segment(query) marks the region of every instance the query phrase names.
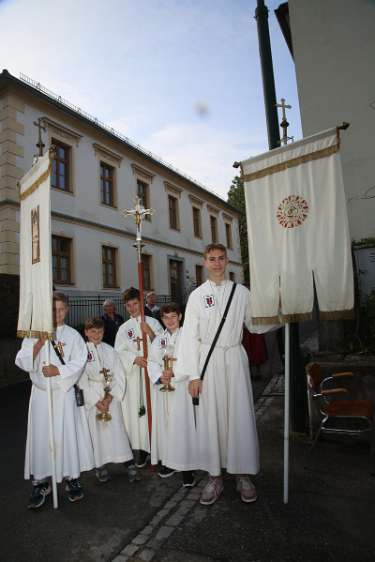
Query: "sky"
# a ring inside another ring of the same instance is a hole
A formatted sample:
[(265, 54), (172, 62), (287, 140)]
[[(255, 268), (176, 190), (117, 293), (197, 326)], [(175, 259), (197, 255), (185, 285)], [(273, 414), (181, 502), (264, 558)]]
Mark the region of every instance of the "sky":
[[(236, 173), (232, 166), (233, 162), (264, 152), (268, 148), (255, 12), (256, 0), (105, 0), (63, 0), (0, 0), (0, 51), (2, 55), (0, 71), (5, 68), (16, 77), (23, 73), (120, 132), (224, 198)], [(282, 0), (265, 0), (269, 10), (269, 21), (274, 64), (277, 99), (284, 97), (293, 107), (287, 118), (291, 124), (289, 133), (296, 138), (301, 138), (301, 131), (294, 65), (273, 11)]]

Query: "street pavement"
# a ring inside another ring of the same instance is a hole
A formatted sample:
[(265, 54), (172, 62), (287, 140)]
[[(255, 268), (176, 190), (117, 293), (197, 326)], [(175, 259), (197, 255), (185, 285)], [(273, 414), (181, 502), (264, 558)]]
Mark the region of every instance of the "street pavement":
[(182, 489), (179, 474), (161, 481), (151, 469), (142, 470), (142, 481), (130, 484), (122, 467), (113, 467), (113, 479), (107, 484), (101, 486), (90, 472), (82, 478), (87, 496), (81, 503), (70, 504), (60, 489), (60, 506), (58, 512), (53, 510), (51, 501), (36, 513), (25, 509), (31, 485), (23, 479), (23, 459), (29, 385), (24, 383), (1, 389), (2, 405), (0, 411), (1, 479), (0, 562), (98, 562), (135, 562), (151, 560), (158, 562), (206, 562), (217, 561), (280, 562), (351, 561), (370, 562), (375, 560), (375, 478), (369, 475), (369, 455), (367, 443), (326, 439), (319, 444), (304, 469), (304, 456), (308, 447), (307, 436), (291, 435), (290, 497), (288, 506), (282, 502), (283, 401), (278, 397), (261, 398), (266, 383), (265, 394), (281, 390), (282, 379), (276, 376), (270, 381), (257, 381), (254, 386), (261, 450), (262, 471), (254, 479), (259, 497), (257, 503), (245, 505), (240, 500), (231, 477), (226, 478), (224, 493), (215, 506), (205, 507), (199, 504), (199, 492), (204, 483), (204, 474), (199, 474), (199, 486), (191, 490)]

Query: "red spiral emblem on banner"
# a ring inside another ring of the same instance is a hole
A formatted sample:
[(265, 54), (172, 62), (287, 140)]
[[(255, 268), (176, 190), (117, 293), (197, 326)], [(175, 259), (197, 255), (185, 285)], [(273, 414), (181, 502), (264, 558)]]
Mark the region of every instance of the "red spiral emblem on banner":
[(282, 200), (282, 201), (278, 207), (276, 214), (277, 219), (281, 226), (285, 228), (293, 228), (301, 225), (305, 221), (307, 217), (309, 212), (309, 208), (308, 204), (304, 198), (300, 196), (294, 195), (290, 195)]

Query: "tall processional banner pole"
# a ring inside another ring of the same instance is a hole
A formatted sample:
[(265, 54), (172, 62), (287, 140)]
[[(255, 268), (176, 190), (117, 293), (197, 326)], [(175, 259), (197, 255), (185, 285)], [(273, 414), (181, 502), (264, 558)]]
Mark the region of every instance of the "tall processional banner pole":
[[(54, 338), (53, 305), (52, 257), (51, 226), (51, 208), (50, 189), (53, 152), (49, 151), (43, 156), (40, 130), (42, 129), (40, 122), (35, 124), (39, 127), (39, 156), (35, 161), (32, 167), (19, 182), (20, 210), (20, 293), (17, 337), (37, 338), (46, 340), (43, 349), (45, 364), (50, 364), (50, 340)], [(46, 377), (46, 386), (48, 406), (49, 436), (49, 446), (51, 458), (51, 466), (53, 505), (56, 510), (58, 506), (56, 471), (56, 453), (53, 418), (53, 397), (50, 377)]]
[(315, 292), (321, 320), (334, 320), (352, 317), (354, 302), (354, 287), (350, 237), (340, 155), (341, 140), (339, 131), (348, 127), (345, 123), (341, 126), (320, 132), (288, 145), (286, 129), (284, 136), (284, 146), (241, 162), (242, 176), (244, 184), (248, 233), (251, 291), (252, 324), (268, 325), (280, 321), (285, 324), (285, 400), (284, 443), (284, 503), (288, 503), (289, 487), (289, 406), (290, 376), (290, 323), (312, 320)]
[[(136, 225), (136, 240), (134, 246), (137, 252), (138, 285), (140, 294), (141, 322), (145, 322), (144, 305), (144, 293), (142, 251), (144, 244), (142, 240), (142, 222), (145, 216), (153, 214), (153, 209), (145, 209), (141, 203), (141, 199), (137, 196), (135, 207), (134, 209), (124, 209), (121, 213), (124, 218), (133, 217)], [(149, 442), (151, 447), (152, 421), (152, 416), (151, 393), (150, 382), (148, 374), (147, 367), (144, 367), (144, 376), (146, 396), (148, 426)], [(143, 357), (147, 360), (148, 354), (147, 335), (142, 332)]]

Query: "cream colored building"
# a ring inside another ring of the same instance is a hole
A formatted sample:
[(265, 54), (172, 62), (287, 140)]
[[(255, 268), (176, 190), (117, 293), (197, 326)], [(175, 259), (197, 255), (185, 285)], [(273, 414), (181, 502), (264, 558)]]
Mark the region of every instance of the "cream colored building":
[(183, 299), (195, 284), (203, 281), (202, 254), (203, 247), (214, 240), (223, 243), (228, 249), (230, 276), (242, 282), (238, 219), (236, 210), (219, 197), (98, 121), (25, 77), (17, 79), (4, 70), (0, 75), (0, 284), (16, 282), (19, 269), (19, 204), (17, 182), (30, 167), (37, 150), (38, 129), (35, 124), (39, 118), (45, 129), (41, 134), (46, 147), (55, 144), (57, 151), (52, 181), (53, 270), (55, 287), (71, 294), (114, 295), (130, 285), (137, 285), (136, 255), (133, 247), (135, 227), (131, 220), (122, 218), (120, 210), (134, 207), (136, 193), (140, 194), (147, 207), (152, 207), (156, 213), (143, 224), (144, 243), (145, 287), (153, 289), (159, 294)]

